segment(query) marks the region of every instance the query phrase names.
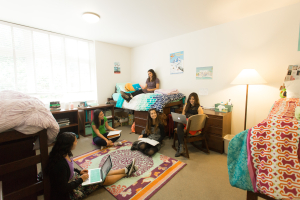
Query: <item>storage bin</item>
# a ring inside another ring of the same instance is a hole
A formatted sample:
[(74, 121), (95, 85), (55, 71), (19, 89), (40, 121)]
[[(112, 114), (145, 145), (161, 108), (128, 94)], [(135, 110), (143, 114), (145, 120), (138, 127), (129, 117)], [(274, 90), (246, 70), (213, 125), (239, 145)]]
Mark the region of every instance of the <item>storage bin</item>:
[(92, 128), (90, 124), (86, 124), (85, 127), (85, 133), (86, 137), (87, 135), (91, 135), (92, 133)]
[(227, 154), (228, 154), (228, 148), (230, 140), (236, 135), (226, 135), (224, 138), (224, 153)]
[(215, 105), (215, 112), (225, 112), (223, 113), (231, 112), (233, 108), (233, 105), (221, 105), (225, 107), (220, 111), (218, 107), (220, 107), (218, 106), (222, 104), (218, 103), (216, 104)]

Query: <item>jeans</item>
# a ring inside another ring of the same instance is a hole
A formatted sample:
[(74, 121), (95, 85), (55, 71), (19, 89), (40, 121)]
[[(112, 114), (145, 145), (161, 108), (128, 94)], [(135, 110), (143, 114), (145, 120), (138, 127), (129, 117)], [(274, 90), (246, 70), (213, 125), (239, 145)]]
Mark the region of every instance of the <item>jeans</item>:
[(177, 132), (178, 140), (179, 144), (184, 144), (184, 126), (185, 128), (184, 124), (180, 123), (178, 123), (177, 128)]
[[(97, 136), (93, 138), (93, 142), (98, 146), (107, 146), (107, 144), (105, 140), (100, 137)], [(121, 136), (114, 138), (108, 140), (111, 140), (113, 142), (117, 141), (120, 137)], [(106, 138), (107, 138), (108, 133), (103, 133), (105, 134), (101, 134)]]

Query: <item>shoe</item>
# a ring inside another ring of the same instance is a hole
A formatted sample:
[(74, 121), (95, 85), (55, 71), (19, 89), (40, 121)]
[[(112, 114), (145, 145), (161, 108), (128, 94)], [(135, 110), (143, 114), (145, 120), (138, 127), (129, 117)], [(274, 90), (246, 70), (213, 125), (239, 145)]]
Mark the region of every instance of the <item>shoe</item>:
[(125, 93), (125, 92), (122, 91), (120, 92), (123, 99), (128, 103), (129, 103), (132, 98)]
[(122, 142), (116, 142), (115, 141), (114, 146), (122, 146)]
[(138, 145), (139, 141), (134, 141), (136, 142), (133, 142), (131, 149), (132, 150), (138, 150)]
[(126, 166), (127, 172), (126, 174), (128, 178), (132, 173), (133, 173), (135, 161), (135, 157), (132, 162), (128, 165)]
[(175, 155), (175, 157), (179, 157), (184, 151), (184, 148), (182, 144), (180, 144)]

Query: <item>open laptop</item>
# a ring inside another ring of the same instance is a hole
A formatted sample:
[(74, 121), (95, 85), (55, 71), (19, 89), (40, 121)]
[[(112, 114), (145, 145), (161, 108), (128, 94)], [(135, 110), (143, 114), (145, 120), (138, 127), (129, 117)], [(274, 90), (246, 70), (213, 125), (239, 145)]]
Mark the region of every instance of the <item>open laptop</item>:
[(104, 182), (105, 179), (110, 170), (111, 170), (112, 166), (111, 156), (109, 155), (105, 161), (101, 168), (97, 168), (88, 170), (89, 178), (85, 181), (82, 184), (82, 186), (94, 184)]
[(178, 122), (183, 124), (187, 124), (187, 120), (185, 115), (180, 114), (172, 112), (171, 111), (172, 118), (174, 122)]

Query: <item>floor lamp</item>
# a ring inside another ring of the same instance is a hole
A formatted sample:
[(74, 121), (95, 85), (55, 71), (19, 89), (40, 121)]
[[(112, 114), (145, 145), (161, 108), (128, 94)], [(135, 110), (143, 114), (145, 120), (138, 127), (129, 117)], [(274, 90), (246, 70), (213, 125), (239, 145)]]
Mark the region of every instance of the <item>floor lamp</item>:
[(245, 111), (245, 117), (244, 126), (244, 130), (246, 130), (247, 111), (248, 93), (248, 85), (256, 85), (263, 84), (267, 83), (258, 73), (255, 69), (243, 69), (239, 74), (231, 83), (231, 84), (246, 85), (246, 94)]

